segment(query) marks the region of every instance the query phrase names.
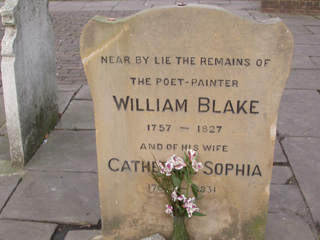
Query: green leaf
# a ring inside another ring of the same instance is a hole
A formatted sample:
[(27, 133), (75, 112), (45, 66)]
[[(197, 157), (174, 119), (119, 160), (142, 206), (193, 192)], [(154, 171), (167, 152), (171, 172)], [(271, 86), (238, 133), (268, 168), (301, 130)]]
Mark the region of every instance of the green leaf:
[(205, 214), (198, 212), (193, 212), (192, 215), (195, 216), (207, 216)]
[(186, 175), (188, 174), (184, 174), (184, 178), (187, 183), (192, 183), (188, 176)]
[(197, 195), (199, 196), (195, 197), (195, 200), (198, 200), (204, 197), (201, 195)]
[(196, 185), (192, 184), (191, 187), (193, 193), (196, 198), (198, 196), (197, 187)]
[(181, 188), (181, 180), (173, 174), (172, 175), (173, 182), (176, 187)]

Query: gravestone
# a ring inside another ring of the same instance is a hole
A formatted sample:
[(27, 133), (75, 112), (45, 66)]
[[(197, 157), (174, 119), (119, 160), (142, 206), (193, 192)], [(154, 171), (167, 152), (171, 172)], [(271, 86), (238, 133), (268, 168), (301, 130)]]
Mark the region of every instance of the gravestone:
[(189, 5), (181, 7), (166, 7), (148, 10), (118, 21), (100, 16), (93, 17), (85, 27), (81, 36), (81, 55), (94, 102), (102, 224), (103, 239), (139, 239), (159, 232), (168, 238), (172, 230), (172, 220), (165, 212), (166, 198), (147, 173), (149, 167), (154, 170), (152, 153), (157, 159), (165, 160), (174, 153), (181, 156), (189, 149), (195, 149), (199, 155), (198, 160), (204, 164), (204, 168), (194, 178), (204, 197), (196, 203), (206, 217), (193, 217), (187, 220), (188, 231), (193, 239), (264, 239), (269, 197), (278, 106), (290, 69), (293, 52), (293, 38), (287, 27), (278, 19), (269, 20), (264, 23), (247, 20), (215, 7)]
[(49, 0), (6, 0), (4, 5), (1, 9), (2, 22), (5, 28), (5, 34), (2, 40), (2, 59), (1, 64), (7, 127), (10, 144), (10, 149), (11, 159), (14, 165), (23, 166), (29, 160), (40, 145), (48, 132), (54, 127), (59, 117), (56, 93), (57, 86), (53, 32), (51, 19), (48, 12), (48, 4)]

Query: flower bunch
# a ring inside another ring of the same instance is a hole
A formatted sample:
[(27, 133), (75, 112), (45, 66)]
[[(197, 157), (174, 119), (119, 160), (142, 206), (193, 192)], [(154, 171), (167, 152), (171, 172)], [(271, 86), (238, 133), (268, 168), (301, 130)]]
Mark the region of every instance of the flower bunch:
[[(203, 164), (197, 161), (197, 152), (189, 148), (183, 159), (175, 155), (173, 155), (164, 163), (156, 159), (156, 163), (159, 171), (157, 172), (151, 172), (151, 177), (158, 183), (158, 187), (165, 191), (164, 192), (169, 202), (166, 206), (165, 212), (174, 216), (188, 216), (189, 218), (193, 215), (198, 216), (206, 216), (199, 212), (199, 208), (195, 205), (196, 200), (200, 198), (198, 195), (198, 186), (191, 181), (193, 174), (203, 168)], [(189, 197), (189, 192), (190, 186), (194, 197)], [(185, 180), (187, 185), (185, 189), (182, 185), (183, 180)], [(182, 190), (186, 190), (186, 194), (182, 194)]]

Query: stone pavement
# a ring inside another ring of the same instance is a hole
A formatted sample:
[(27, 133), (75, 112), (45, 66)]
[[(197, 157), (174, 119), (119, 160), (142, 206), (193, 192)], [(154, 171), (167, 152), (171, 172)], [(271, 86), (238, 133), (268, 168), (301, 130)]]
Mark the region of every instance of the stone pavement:
[[(55, 42), (57, 60), (59, 109), (61, 116), (60, 121), (23, 171), (10, 174), (8, 143), (2, 93), (1, 88), (0, 111), (0, 239), (11, 240), (86, 240), (99, 234), (100, 221), (93, 110), (92, 100), (80, 60), (79, 47), (80, 32), (87, 21), (97, 14), (120, 18), (128, 16), (142, 10), (160, 5), (176, 4), (176, 0), (136, 0), (132, 1), (104, 1), (94, 2), (56, 1), (50, 2), (50, 9), (54, 24)], [(276, 144), (266, 238), (268, 240), (318, 240), (320, 215), (320, 127), (320, 16), (284, 15), (279, 15), (293, 33), (295, 41), (295, 53), (291, 73), (280, 105), (278, 121), (278, 136)], [(260, 13), (260, 1), (198, 0), (183, 0), (189, 3), (218, 5), (247, 18), (261, 21), (278, 15)], [(1, 26), (0, 35), (3, 36), (3, 27)]]

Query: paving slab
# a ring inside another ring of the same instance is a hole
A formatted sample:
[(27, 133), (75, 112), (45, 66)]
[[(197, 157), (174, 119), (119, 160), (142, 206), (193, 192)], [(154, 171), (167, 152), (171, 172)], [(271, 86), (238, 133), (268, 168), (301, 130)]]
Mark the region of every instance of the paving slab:
[(295, 53), (294, 51), (295, 56), (299, 55), (306, 56), (320, 56), (320, 45), (296, 45), (295, 48)]
[(0, 136), (0, 160), (11, 160), (10, 152), (10, 148), (9, 143), (8, 135), (4, 135)]
[(81, 10), (82, 11), (109, 11), (113, 9), (115, 7), (111, 6), (93, 6), (88, 5), (84, 6)]
[(288, 80), (287, 82), (286, 89), (303, 89), (316, 90), (320, 89), (320, 70), (300, 70), (292, 69)]
[(309, 26), (305, 26), (308, 30), (315, 34), (320, 34), (320, 23), (319, 26), (312, 26), (314, 25)]
[(47, 139), (47, 143), (42, 146), (36, 153), (27, 165), (26, 167), (28, 170), (49, 171), (58, 171), (81, 172), (97, 172), (97, 163), (95, 135), (95, 131), (79, 131), (75, 132), (71, 131), (52, 131)]
[(320, 96), (317, 91), (307, 90), (285, 90), (280, 103), (279, 113), (278, 120), (278, 124), (277, 128), (280, 133), (286, 136), (301, 136), (320, 137), (319, 118), (320, 120)]
[(176, 1), (174, 0), (146, 0), (144, 4), (146, 6), (159, 6), (170, 5), (174, 5)]
[(293, 69), (318, 69), (318, 66), (313, 62), (309, 56), (307, 56), (295, 55), (293, 59), (292, 66)]
[(271, 184), (281, 184), (283, 185), (287, 183), (290, 178), (292, 178), (293, 174), (291, 168), (286, 166), (273, 166), (272, 175)]
[(85, 86), (83, 86), (80, 90), (75, 97), (77, 99), (92, 100), (91, 92), (89, 86), (87, 85)]
[(113, 9), (113, 11), (139, 11), (147, 9), (151, 7), (150, 5), (146, 6), (145, 4), (144, 6), (144, 1), (121, 1), (120, 3), (116, 5)]
[(295, 44), (299, 45), (308, 44), (320, 44), (320, 33), (318, 34), (308, 33), (310, 34), (296, 34), (294, 37)]
[(97, 6), (104, 7), (112, 7), (118, 4), (119, 4), (120, 1), (88, 1), (85, 5), (86, 8), (88, 6), (93, 7)]
[(56, 129), (69, 129), (71, 130), (88, 129), (92, 130), (95, 129), (94, 118), (94, 114), (93, 105), (92, 101), (76, 100), (72, 100), (69, 106), (60, 120), (60, 122), (56, 125)]
[(71, 224), (97, 224), (100, 218), (98, 183), (97, 173), (82, 173), (60, 172), (39, 172), (29, 171), (19, 185), (4, 209), (0, 216), (3, 219), (11, 219), (29, 221), (49, 222)]
[(43, 223), (29, 222), (16, 221), (6, 220), (0, 220), (0, 233), (1, 239), (6, 240), (49, 240), (54, 232), (57, 226), (56, 224)]
[(58, 85), (58, 92), (75, 92), (79, 90), (82, 86), (83, 85)]
[(275, 142), (274, 158), (274, 162), (279, 163), (287, 163), (287, 159), (286, 158), (278, 141), (277, 139)]
[(265, 240), (315, 240), (315, 239), (309, 226), (300, 216), (294, 214), (278, 213), (269, 213), (268, 215), (266, 229), (266, 236)]
[[(297, 35), (306, 34), (310, 34), (310, 31), (302, 25), (292, 24), (288, 24), (287, 22), (286, 26), (287, 25), (289, 29), (292, 33), (295, 39), (296, 34)], [(281, 18), (282, 20), (285, 18)]]
[(66, 236), (64, 240), (90, 240), (96, 236), (102, 233), (98, 230), (78, 230), (76, 231), (69, 231)]
[(307, 219), (308, 221), (308, 209), (299, 190), (298, 186), (294, 185), (278, 185), (272, 184), (270, 187), (270, 193), (269, 212), (272, 213), (278, 213), (282, 212), (294, 214), (297, 214), (304, 217), (306, 221)]
[(310, 209), (312, 215), (315, 222), (319, 223), (320, 219), (320, 173), (320, 161), (319, 154), (320, 138), (290, 138), (292, 137), (284, 139), (283, 144), (285, 150), (288, 157), (293, 170), (302, 192)]
[(255, 19), (253, 20), (261, 21), (265, 20), (270, 19), (270, 16), (266, 13), (262, 13), (258, 10), (248, 10), (248, 13)]
[[(320, 69), (320, 57), (311, 57), (311, 60), (316, 64), (319, 69)], [(318, 35), (319, 37), (320, 40), (320, 35)]]
[(63, 91), (65, 92), (58, 92), (57, 94), (58, 98), (58, 102), (59, 112), (60, 114), (64, 113), (64, 112), (66, 109), (70, 101), (71, 101), (74, 94), (74, 92), (69, 92)]
[[(16, 187), (18, 183), (21, 178), (21, 176), (16, 174), (2, 174), (4, 175), (0, 175), (0, 213), (3, 208), (9, 197), (12, 193)], [(1, 237), (1, 233), (0, 235)]]

